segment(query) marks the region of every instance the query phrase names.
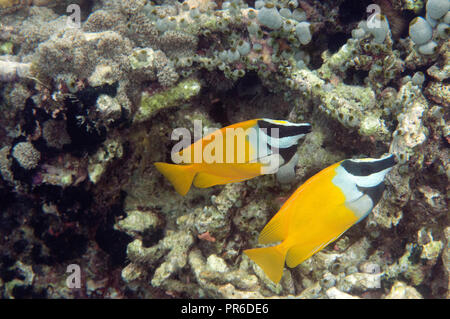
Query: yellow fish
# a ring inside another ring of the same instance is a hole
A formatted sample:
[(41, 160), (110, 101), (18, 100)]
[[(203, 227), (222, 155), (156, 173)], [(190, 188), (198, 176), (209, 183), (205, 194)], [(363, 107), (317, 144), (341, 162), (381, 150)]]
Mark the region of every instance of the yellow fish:
[(172, 152), (172, 159), (178, 164), (171, 164), (159, 162), (155, 163), (156, 168), (171, 182), (177, 192), (184, 196), (189, 190), (192, 184), (199, 188), (206, 188), (211, 186), (238, 182), (250, 179), (260, 175), (277, 173), (279, 177), (293, 176), (294, 168), (298, 158), (296, 153), (299, 140), (306, 134), (311, 131), (311, 125), (307, 123), (293, 123), (285, 121), (267, 119), (263, 118), (250, 120), (238, 123), (219, 129), (177, 152)]
[(281, 243), (275, 246), (245, 250), (244, 253), (262, 268), (267, 275), (274, 283), (278, 283), (282, 276), (285, 262), (289, 268), (295, 267), (337, 239), (349, 228), (367, 216), (380, 199), (384, 190), (384, 177), (396, 163), (394, 155), (390, 155), (379, 159), (370, 158), (362, 159), (347, 159), (332, 165), (316, 174), (299, 187), (264, 228), (261, 233), (258, 240), (259, 244)]
[(0, 8), (4, 8), (11, 7), (15, 5), (19, 4), (19, 0), (0, 0)]

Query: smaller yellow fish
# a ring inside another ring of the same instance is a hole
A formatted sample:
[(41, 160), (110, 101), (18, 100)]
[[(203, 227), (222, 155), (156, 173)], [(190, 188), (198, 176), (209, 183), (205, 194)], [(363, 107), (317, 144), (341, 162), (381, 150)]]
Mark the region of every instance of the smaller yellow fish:
[(396, 163), (394, 155), (390, 155), (379, 159), (370, 158), (362, 159), (348, 159), (337, 163), (323, 170), (312, 177), (299, 187), (263, 229), (258, 240), (259, 244), (281, 243), (275, 246), (245, 250), (244, 253), (262, 268), (267, 275), (274, 283), (278, 283), (282, 276), (285, 262), (289, 268), (295, 267), (337, 239), (349, 228), (367, 216), (378, 202), (382, 196), (384, 189), (384, 177)]
[(0, 0), (0, 8), (4, 8), (11, 7), (15, 5), (19, 4), (19, 0)]
[(218, 185), (244, 181), (260, 175), (277, 173), (278, 177), (287, 180), (286, 176), (294, 176), (294, 168), (298, 158), (296, 153), (299, 140), (306, 134), (311, 131), (311, 125), (307, 123), (293, 123), (285, 121), (266, 119), (254, 119), (231, 125), (215, 131), (176, 153), (174, 157), (183, 162), (179, 165), (159, 162), (155, 163), (156, 168), (171, 182), (177, 192), (184, 196), (189, 190), (192, 184), (200, 189)]

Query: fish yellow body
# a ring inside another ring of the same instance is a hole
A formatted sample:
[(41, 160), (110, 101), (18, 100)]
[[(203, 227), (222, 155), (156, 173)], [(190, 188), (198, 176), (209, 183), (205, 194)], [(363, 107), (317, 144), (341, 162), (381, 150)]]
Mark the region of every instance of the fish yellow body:
[(19, 0), (0, 0), (0, 8), (5, 8), (13, 6), (19, 4)]
[(312, 177), (299, 187), (264, 228), (259, 237), (259, 244), (281, 243), (275, 246), (245, 250), (244, 253), (260, 266), (271, 280), (276, 283), (280, 282), (285, 262), (290, 269), (296, 266), (337, 239), (349, 228), (369, 214), (380, 199), (384, 189), (384, 177), (396, 163), (393, 154), (380, 159), (373, 159), (345, 160), (332, 165)]
[(181, 161), (179, 165), (159, 162), (155, 163), (156, 168), (170, 181), (179, 194), (184, 195), (188, 192), (192, 184), (199, 188), (203, 188), (247, 180), (265, 174), (275, 173), (280, 169), (293, 171), (295, 164), (295, 157), (299, 139), (312, 130), (309, 123), (292, 123), (285, 121), (279, 121), (267, 119), (254, 119), (235, 124), (219, 129), (177, 152), (175, 157)]

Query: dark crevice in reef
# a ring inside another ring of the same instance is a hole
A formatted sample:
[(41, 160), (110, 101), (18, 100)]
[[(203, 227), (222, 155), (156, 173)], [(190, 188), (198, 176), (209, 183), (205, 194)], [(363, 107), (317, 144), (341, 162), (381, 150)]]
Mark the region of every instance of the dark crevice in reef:
[[(408, 76), (408, 75), (412, 77), (418, 72), (422, 72), (425, 75), (423, 85), (422, 83), (422, 87), (427, 87), (431, 80), (430, 77), (426, 76), (428, 68), (429, 68), (435, 63), (429, 63), (429, 64), (419, 67), (418, 67), (414, 70), (407, 68), (405, 68), (401, 75), (404, 77), (404, 76)], [(398, 90), (399, 90), (401, 86), (399, 82), (399, 81), (395, 82), (394, 82), (392, 86)]]
[(111, 96), (115, 96), (117, 92), (117, 84), (115, 85), (105, 85), (98, 88), (89, 87), (75, 94), (75, 97), (70, 97), (66, 98), (65, 103), (68, 110), (67, 113), (67, 131), (72, 141), (68, 148), (69, 152), (76, 156), (82, 156), (84, 152), (93, 153), (97, 148), (106, 138), (106, 130), (105, 126), (94, 122), (90, 117), (90, 110), (94, 111), (97, 99), (102, 94), (106, 94)]
[[(236, 81), (236, 83), (223, 91), (223, 88), (217, 89), (217, 86), (211, 83), (209, 89), (202, 95), (207, 96), (210, 92), (212, 96), (219, 97), (218, 100), (213, 103), (209, 103), (208, 112), (209, 115), (214, 122), (219, 123), (224, 127), (232, 124), (228, 117), (227, 106), (228, 108), (227, 101), (231, 98), (237, 98), (246, 105), (252, 108), (251, 101), (260, 94), (263, 87), (260, 79), (257, 73), (253, 71), (245, 73), (245, 76)], [(221, 80), (215, 77), (214, 81), (219, 81)], [(211, 78), (215, 76), (215, 74), (210, 74)], [(223, 83), (229, 80), (225, 79)]]
[(39, 264), (48, 265), (52, 265), (53, 261), (51, 257), (45, 254), (44, 254), (42, 245), (38, 244), (34, 244), (32, 248), (31, 249), (30, 256), (34, 264), (39, 265)]
[(150, 247), (156, 244), (162, 239), (164, 238), (164, 234), (165, 234), (164, 230), (161, 228), (155, 229), (151, 228), (146, 230), (143, 234), (142, 243), (143, 247)]
[(108, 254), (110, 258), (109, 263), (111, 267), (121, 267), (125, 266), (127, 258), (126, 250), (127, 246), (133, 239), (131, 236), (121, 231), (114, 229), (114, 225), (117, 218), (121, 218), (125, 217), (125, 213), (123, 210), (123, 201), (126, 195), (123, 191), (122, 194), (122, 202), (111, 207), (104, 217), (95, 234), (95, 240), (100, 248)]
[(37, 170), (38, 169), (34, 169), (28, 170), (23, 168), (17, 161), (13, 156), (12, 159), (12, 164), (10, 168), (13, 174), (15, 180), (21, 181), (22, 182), (28, 185), (31, 185), (32, 183), (33, 178), (34, 174)]
[(8, 255), (6, 254), (2, 254), (4, 255), (0, 255), (0, 277), (4, 282), (8, 282), (14, 279), (19, 277), (19, 275), (16, 270), (10, 268), (14, 265), (15, 261), (15, 260)]
[(10, 188), (6, 187), (2, 187), (1, 189), (0, 187), (0, 217), (1, 217), (3, 212), (12, 204), (15, 202), (16, 202), (16, 197), (15, 195)]
[(16, 218), (13, 217), (8, 214), (2, 213), (0, 213), (0, 232), (2, 236), (6, 236), (10, 235), (12, 231), (20, 225)]
[[(64, 101), (67, 119), (67, 132), (71, 139), (71, 143), (64, 145), (62, 150), (49, 147), (42, 136), (32, 142), (33, 146), (41, 153), (41, 162), (46, 162), (47, 159), (58, 155), (61, 151), (68, 152), (75, 156), (80, 157), (84, 156), (86, 152), (91, 154), (95, 152), (100, 144), (106, 139), (106, 128), (102, 122), (95, 118), (96, 110), (95, 110), (98, 97), (102, 94), (106, 94), (114, 97), (117, 92), (117, 84), (113, 85), (104, 85), (98, 88), (88, 87), (81, 91), (67, 97)], [(32, 96), (26, 100), (24, 109), (20, 114), (23, 119), (22, 129), (26, 135), (33, 136), (39, 129), (38, 125), (42, 128), (45, 122), (52, 118), (49, 114), (35, 103)], [(14, 178), (31, 185), (32, 183), (33, 170), (26, 170), (21, 167), (13, 157), (12, 169)], [(27, 140), (25, 137), (19, 137), (13, 141), (13, 145)]]
[(258, 92), (254, 90), (256, 89), (254, 88), (262, 87), (262, 83), (257, 73), (253, 71), (250, 72), (246, 73), (245, 76), (238, 80), (234, 86), (233, 91), (234, 89), (239, 96), (239, 97), (243, 98), (252, 99), (256, 96)]
[[(385, 151), (383, 145), (375, 145), (380, 146), (381, 150), (376, 148), (369, 140), (364, 141), (358, 134), (357, 131), (347, 131), (339, 122), (332, 120), (328, 120), (328, 127), (333, 134), (334, 139), (328, 139), (323, 141), (322, 147), (325, 148), (331, 152), (342, 151), (349, 155), (349, 157), (356, 156), (360, 154), (372, 154), (380, 152), (382, 153)], [(347, 132), (344, 134), (343, 132)]]
[(24, 239), (19, 239), (13, 243), (13, 250), (15, 254), (19, 254), (23, 253), (28, 246), (28, 241)]
[(255, 6), (255, 4), (256, 0), (244, 0), (245, 3), (248, 4), (249, 7), (254, 8)]
[[(423, 9), (419, 12), (416, 13), (412, 10), (404, 10), (401, 12), (401, 16), (408, 24), (417, 16), (425, 16), (425, 10)], [(409, 29), (410, 28), (406, 27), (404, 28), (403, 28), (401, 33), (399, 33), (399, 38), (407, 38), (409, 35)]]
[(14, 287), (12, 291), (12, 295), (17, 299), (43, 299), (47, 298), (47, 292), (45, 288), (36, 289), (36, 288), (30, 285), (19, 285)]
[[(328, 50), (332, 54), (336, 53), (347, 41), (349, 39), (353, 36), (349, 33), (339, 31), (334, 33), (322, 33), (314, 34), (311, 42), (306, 46), (302, 47), (310, 56), (310, 62), (308, 68), (312, 70), (317, 70), (322, 66), (324, 62), (322, 56), (322, 52)], [(325, 29), (333, 30), (334, 26), (327, 21)]]
[(250, 108), (254, 107), (252, 102), (261, 94), (265, 95), (265, 92), (260, 79), (257, 73), (252, 71), (245, 74), (245, 76), (236, 81), (236, 83), (229, 89), (224, 92), (214, 92), (220, 97), (219, 101), (211, 105), (209, 112), (210, 117), (216, 122), (221, 124), (224, 127), (233, 124), (229, 121), (227, 108), (237, 107), (234, 105), (230, 105), (226, 102), (233, 98), (238, 98), (240, 102)]
[(346, 76), (343, 80), (344, 84), (349, 85), (361, 85), (364, 83), (364, 79), (369, 75), (369, 71), (352, 69), (351, 68), (347, 70)]
[(92, 195), (87, 191), (79, 187), (69, 187), (63, 190), (61, 187), (48, 185), (40, 185), (35, 188), (34, 193), (39, 196), (44, 202), (53, 204), (58, 213), (45, 213), (40, 206), (36, 208), (36, 213), (31, 217), (30, 225), (34, 231), (34, 235), (41, 240), (48, 250), (37, 244), (32, 247), (31, 256), (35, 263), (40, 264), (51, 264), (64, 262), (81, 257), (87, 250), (89, 239), (85, 229), (92, 225), (96, 221), (91, 219), (94, 216), (90, 210), (92, 203)]
[(127, 258), (126, 250), (128, 243), (132, 242), (132, 237), (122, 232), (113, 229), (113, 223), (110, 222), (99, 227), (96, 234), (96, 241), (100, 248), (108, 254), (110, 258), (111, 267), (125, 267)]
[(67, 221), (77, 221), (84, 225), (89, 226), (94, 220), (93, 219), (95, 215), (91, 214), (89, 211), (93, 203), (92, 194), (88, 191), (80, 187), (69, 187), (63, 190), (63, 194), (61, 198), (58, 202), (58, 209), (65, 212), (67, 217)]
[[(107, 253), (109, 257), (108, 264), (113, 268), (126, 265), (126, 248), (132, 238), (123, 232), (113, 229), (117, 218), (122, 218), (125, 214), (122, 210), (124, 194), (120, 203), (105, 209), (105, 213), (96, 213), (93, 206), (92, 194), (80, 187), (69, 187), (65, 189), (58, 187), (46, 185), (36, 187), (35, 193), (40, 195), (45, 202), (50, 202), (56, 206), (58, 214), (45, 214), (39, 206), (31, 219), (30, 224), (34, 231), (34, 235), (41, 240), (43, 244), (34, 244), (30, 252), (30, 256), (35, 264), (42, 264), (51, 265), (71, 261), (81, 257), (86, 253), (90, 241), (95, 241), (102, 250)], [(156, 233), (146, 238), (148, 242), (157, 242), (163, 237), (163, 233)], [(17, 247), (20, 251), (20, 245), (25, 243), (17, 243)]]
[(51, 117), (41, 108), (37, 107), (32, 97), (29, 97), (25, 102), (25, 107), (21, 113), (21, 117), (24, 121), (24, 125), (21, 127), (26, 135), (33, 135), (37, 127), (37, 123), (43, 123)]
[(34, 229), (35, 236), (41, 239), (49, 251), (49, 254), (45, 253), (41, 245), (34, 245), (31, 252), (32, 257), (35, 263), (50, 264), (65, 262), (81, 257), (86, 252), (89, 239), (87, 236), (82, 233), (77, 225), (76, 221), (72, 223), (64, 220), (64, 216), (62, 216), (60, 220), (57, 216), (49, 214), (40, 215), (44, 213), (37, 213), (33, 218), (31, 224)]
[(347, 25), (365, 19), (367, 16), (366, 10), (367, 6), (374, 2), (371, 0), (344, 0), (342, 4), (339, 7), (339, 14), (338, 16), (340, 24)]
[(227, 117), (227, 114), (226, 109), (223, 103), (222, 102), (218, 102), (213, 104), (209, 112), (209, 114), (214, 121), (220, 123), (224, 125), (225, 126), (227, 126), (227, 124), (223, 124), (224, 123), (228, 123), (229, 121)]
[(72, 229), (68, 229), (62, 233), (54, 236), (47, 234), (44, 238), (47, 247), (50, 249), (51, 255), (55, 260), (55, 262), (59, 263), (81, 257), (85, 253), (87, 248), (88, 240), (85, 236), (77, 233)]
[[(79, 6), (80, 7), (81, 21), (82, 22), (84, 22), (89, 16), (92, 12), (93, 7), (96, 1), (92, 0), (75, 0), (71, 2), (68, 3), (71, 4), (75, 4)], [(68, 9), (68, 5), (65, 1), (60, 4), (56, 3), (56, 4), (52, 9), (59, 15), (66, 15), (70, 16), (75, 12), (73, 11), (67, 11)]]
[(332, 53), (336, 53), (351, 37), (350, 35), (343, 32), (336, 32), (338, 33), (330, 34), (328, 37), (328, 50)]
[(111, 85), (107, 84), (97, 87), (91, 87), (89, 86), (79, 92), (75, 93), (77, 99), (84, 107), (88, 108), (96, 105), (97, 99), (100, 95), (105, 94), (110, 96), (115, 97), (117, 93), (118, 84), (116, 83)]
[[(26, 100), (24, 109), (21, 113), (24, 120), (23, 128), (25, 134), (33, 136), (37, 130), (42, 129), (45, 122), (51, 119), (51, 116), (42, 108), (37, 106), (34, 101), (33, 97), (31, 97)], [(45, 162), (45, 160), (58, 154), (61, 151), (54, 148), (48, 147), (43, 137), (41, 136), (32, 142), (33, 146), (41, 153), (41, 161)], [(28, 140), (22, 136), (14, 140), (13, 144), (16, 144)], [(39, 129), (38, 124), (40, 127)]]

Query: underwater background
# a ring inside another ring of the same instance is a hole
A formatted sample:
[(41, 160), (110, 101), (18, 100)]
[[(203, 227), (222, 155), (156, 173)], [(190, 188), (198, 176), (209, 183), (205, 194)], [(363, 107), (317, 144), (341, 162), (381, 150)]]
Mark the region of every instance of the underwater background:
[[(256, 0), (188, 0), (184, 1), (108, 0), (0, 0), (0, 298), (392, 298), (449, 298), (450, 249), (449, 196), (450, 93), (449, 78), (450, 0)], [(307, 179), (336, 162), (350, 158), (379, 157), (387, 153), (395, 154), (398, 163), (387, 176), (385, 193), (370, 215), (322, 250), (294, 268), (285, 267), (281, 282), (275, 285), (260, 268), (242, 252), (258, 246), (258, 234), (287, 199)], [(247, 181), (202, 189), (193, 187), (185, 197), (177, 194), (171, 184), (155, 169), (154, 162), (171, 162), (172, 130), (185, 127), (193, 133), (194, 121), (201, 121), (203, 131), (257, 118), (266, 118), (311, 124), (312, 130), (300, 143), (294, 181), (280, 184), (274, 175), (263, 175)]]

